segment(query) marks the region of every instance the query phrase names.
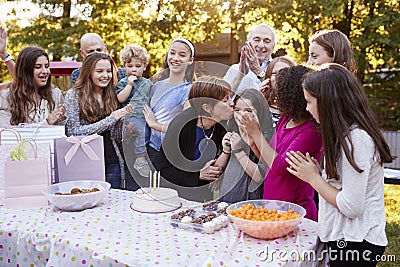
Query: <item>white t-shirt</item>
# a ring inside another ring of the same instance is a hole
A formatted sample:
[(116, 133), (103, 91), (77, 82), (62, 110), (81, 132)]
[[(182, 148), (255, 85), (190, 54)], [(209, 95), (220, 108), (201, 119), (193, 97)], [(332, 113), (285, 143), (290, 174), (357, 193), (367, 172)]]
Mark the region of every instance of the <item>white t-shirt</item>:
[[(245, 75), (242, 79), (236, 90), (234, 90), (236, 94), (246, 89), (258, 89), (261, 84), (261, 83), (260, 79), (258, 79), (256, 74), (250, 70), (249, 70), (248, 74)], [(223, 79), (232, 85), (232, 83), (235, 78), (239, 73), (239, 64), (233, 64), (228, 70)], [(268, 67), (269, 60), (265, 60), (261, 66), (261, 70), (266, 71), (267, 65)]]

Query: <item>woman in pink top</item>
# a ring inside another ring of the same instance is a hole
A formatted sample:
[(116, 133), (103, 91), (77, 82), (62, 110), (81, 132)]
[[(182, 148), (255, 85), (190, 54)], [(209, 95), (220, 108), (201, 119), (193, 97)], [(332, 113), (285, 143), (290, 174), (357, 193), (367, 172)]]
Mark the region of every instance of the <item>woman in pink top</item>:
[(279, 109), (282, 113), (277, 125), (276, 130), (269, 144), (263, 137), (259, 128), (257, 121), (249, 115), (243, 118), (243, 123), (246, 127), (247, 133), (254, 141), (260, 152), (260, 158), (269, 166), (264, 182), (264, 187), (263, 198), (267, 199), (282, 200), (298, 204), (305, 208), (307, 212), (305, 217), (317, 221), (317, 209), (314, 200), (314, 189), (308, 184), (291, 174), (287, 171), (286, 152), (293, 151), (300, 151), (304, 153), (308, 153), (318, 160), (321, 158), (322, 140), (317, 127), (313, 120), (311, 115), (306, 109), (306, 105), (301, 84), (303, 77), (310, 69), (300, 65), (280, 70), (277, 77), (278, 105)]

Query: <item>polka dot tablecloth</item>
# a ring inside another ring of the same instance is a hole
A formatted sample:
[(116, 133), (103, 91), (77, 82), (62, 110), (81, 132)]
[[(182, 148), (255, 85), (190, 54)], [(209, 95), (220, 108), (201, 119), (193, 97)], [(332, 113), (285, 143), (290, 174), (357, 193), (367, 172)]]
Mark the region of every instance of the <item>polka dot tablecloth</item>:
[[(289, 266), (314, 266), (316, 262), (305, 259), (303, 251), (320, 249), (317, 240), (316, 223), (305, 218), (295, 231), (284, 237), (274, 240), (260, 240), (252, 238), (241, 232), (232, 224), (213, 234), (207, 234), (174, 227), (169, 223), (170, 213), (152, 214), (140, 213), (130, 209), (134, 192), (112, 189), (102, 203), (96, 207), (79, 212), (63, 212), (51, 206), (41, 208), (18, 210), (0, 208), (0, 266), (55, 266), (92, 266), (96, 267), (137, 266)], [(196, 203), (183, 201), (183, 209)]]

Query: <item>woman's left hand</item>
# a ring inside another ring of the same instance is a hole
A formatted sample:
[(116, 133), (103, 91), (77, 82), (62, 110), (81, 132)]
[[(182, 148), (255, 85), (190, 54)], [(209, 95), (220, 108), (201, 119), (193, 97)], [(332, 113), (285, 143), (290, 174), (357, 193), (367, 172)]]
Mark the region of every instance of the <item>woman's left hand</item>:
[(211, 160), (205, 164), (203, 168), (200, 171), (199, 180), (213, 181), (219, 178), (223, 172), (223, 168), (221, 167), (214, 166), (214, 165), (216, 161), (215, 159), (213, 160)]
[(239, 129), (240, 135), (243, 140), (247, 145), (251, 147), (254, 143), (254, 139), (248, 135), (246, 129), (243, 127), (239, 127)]
[(151, 109), (148, 105), (144, 105), (143, 108), (143, 113), (146, 121), (150, 128), (155, 128), (152, 126), (157, 123), (156, 119), (154, 115), (154, 114)]
[(232, 132), (232, 134), (230, 138), (231, 146), (232, 150), (236, 150), (241, 148), (241, 141), (242, 139), (238, 133), (234, 132)]
[(291, 151), (286, 153), (287, 157), (286, 160), (289, 165), (287, 168), (288, 172), (296, 176), (300, 179), (308, 183), (310, 183), (312, 179), (320, 175), (320, 171), (318, 162), (312, 157), (307, 153), (305, 155), (298, 151)]
[(59, 105), (57, 109), (53, 110), (49, 115), (47, 119), (47, 123), (50, 125), (54, 125), (60, 122), (65, 120), (66, 119), (65, 112), (66, 110), (64, 105)]

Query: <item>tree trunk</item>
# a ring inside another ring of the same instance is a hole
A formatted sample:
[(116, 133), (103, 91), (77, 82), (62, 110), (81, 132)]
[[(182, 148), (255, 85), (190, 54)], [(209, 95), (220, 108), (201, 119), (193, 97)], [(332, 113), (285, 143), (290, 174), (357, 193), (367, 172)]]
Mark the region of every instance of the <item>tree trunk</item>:
[(238, 41), (237, 22), (235, 14), (235, 2), (231, 0), (230, 5), (230, 17), (231, 21), (230, 26), (230, 63), (233, 64), (237, 63), (239, 60)]

